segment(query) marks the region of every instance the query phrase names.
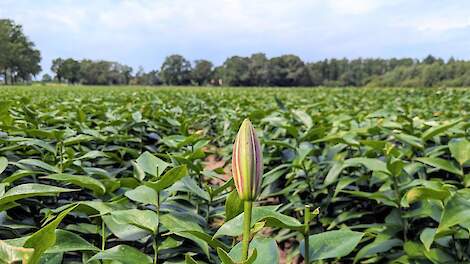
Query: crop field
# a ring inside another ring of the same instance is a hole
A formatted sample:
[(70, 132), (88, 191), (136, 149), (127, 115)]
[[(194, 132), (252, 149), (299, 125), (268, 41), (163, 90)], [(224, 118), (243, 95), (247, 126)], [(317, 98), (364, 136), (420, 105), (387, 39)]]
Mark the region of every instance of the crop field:
[[(126, 263), (255, 263), (260, 264), (303, 263), (307, 253), (310, 263), (470, 263), (470, 89), (283, 88), (99, 87), (34, 86), (30, 87), (0, 87), (0, 263)], [(254, 202), (250, 227), (250, 258), (242, 260), (242, 241), (244, 209), (232, 179), (232, 147), (239, 128), (245, 118), (251, 119), (261, 145), (264, 169), (259, 196)]]

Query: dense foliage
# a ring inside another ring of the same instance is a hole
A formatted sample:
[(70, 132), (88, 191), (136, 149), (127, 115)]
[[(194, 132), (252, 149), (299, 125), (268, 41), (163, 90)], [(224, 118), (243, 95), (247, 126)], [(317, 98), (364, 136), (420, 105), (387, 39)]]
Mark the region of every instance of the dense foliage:
[(39, 50), (36, 49), (34, 43), (29, 40), (24, 34), (21, 26), (16, 24), (12, 20), (4, 19), (0, 19), (0, 80), (6, 83), (14, 83), (22, 81), (25, 82), (31, 81), (31, 77), (39, 73), (41, 70), (40, 62), (41, 58)]
[[(196, 60), (193, 68), (190, 62), (180, 55), (172, 55), (167, 57), (160, 69), (145, 73), (143, 69), (139, 69), (135, 76), (131, 76), (132, 68), (115, 63), (101, 61), (93, 62), (97, 65), (107, 63), (107, 69), (101, 70), (97, 67), (92, 68), (83, 66), (90, 60), (76, 61), (72, 59), (57, 59), (53, 61), (52, 71), (56, 73), (56, 79), (60, 82), (65, 81), (70, 83), (99, 84), (178, 85), (257, 86), (279, 86), (283, 87), (304, 86), (329, 86), (333, 87), (344, 86), (399, 87), (434, 87), (438, 86), (456, 87), (469, 86), (470, 62), (452, 59), (446, 60), (429, 56), (422, 60), (408, 58), (398, 59), (345, 59), (332, 59), (313, 62), (305, 62), (296, 55), (285, 55), (278, 57), (268, 58), (262, 53), (257, 53), (247, 57), (234, 56), (227, 59), (222, 65), (216, 67), (208, 60)], [(99, 74), (104, 76), (98, 80)], [(97, 78), (89, 78), (90, 75)]]
[[(230, 258), (239, 259), (242, 211), (230, 177), (230, 160), (233, 140), (242, 120), (249, 116), (257, 130), (264, 156), (264, 172), (261, 194), (253, 210), (252, 245), (257, 251), (255, 263), (298, 263), (302, 258), (304, 234), (310, 232), (308, 247), (311, 261), (323, 260), (329, 263), (463, 263), (469, 261), (470, 183), (468, 167), (470, 159), (469, 126), (470, 92), (466, 89), (292, 89), (246, 89), (142, 88), (58, 87), (8, 88), (1, 88), (0, 106), (0, 259), (10, 261), (28, 259), (33, 263), (97, 263), (101, 260), (117, 260), (123, 263), (150, 263), (156, 258), (162, 263), (231, 263)], [(303, 226), (305, 205), (319, 209), (319, 215)]]

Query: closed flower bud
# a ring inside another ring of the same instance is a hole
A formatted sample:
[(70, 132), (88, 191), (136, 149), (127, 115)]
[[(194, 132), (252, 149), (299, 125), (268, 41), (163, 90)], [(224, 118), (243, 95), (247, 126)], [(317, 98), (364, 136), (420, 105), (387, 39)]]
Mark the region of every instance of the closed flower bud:
[(261, 178), (263, 173), (263, 160), (260, 144), (254, 128), (249, 120), (245, 118), (239, 130), (233, 146), (232, 161), (232, 174), (237, 191), (241, 200), (248, 201), (254, 201), (260, 193)]

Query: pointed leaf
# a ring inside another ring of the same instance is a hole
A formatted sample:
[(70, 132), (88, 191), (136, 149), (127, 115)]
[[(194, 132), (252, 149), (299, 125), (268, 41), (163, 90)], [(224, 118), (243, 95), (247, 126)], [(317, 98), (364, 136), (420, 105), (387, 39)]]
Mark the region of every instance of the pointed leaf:
[(450, 151), (452, 155), (459, 163), (462, 166), (468, 161), (470, 160), (470, 142), (465, 139), (464, 139), (456, 141), (455, 139), (448, 144)]
[(137, 164), (147, 173), (155, 177), (159, 177), (169, 165), (168, 163), (160, 159), (148, 152), (144, 152), (137, 160)]
[(152, 188), (153, 189), (158, 192), (170, 186), (181, 179), (182, 178), (188, 175), (188, 171), (186, 165), (182, 165), (171, 169), (163, 175), (160, 179), (155, 182), (146, 182), (145, 185)]
[[(309, 248), (310, 260), (319, 260), (333, 258), (337, 258), (345, 256), (351, 253), (356, 247), (363, 237), (364, 233), (347, 230), (337, 230), (333, 231), (329, 231), (309, 236)], [(300, 251), (302, 255), (304, 255), (305, 249), (305, 244), (303, 240), (300, 245)]]
[(158, 193), (153, 189), (144, 185), (142, 185), (132, 190), (125, 192), (125, 196), (134, 201), (139, 202), (145, 204), (149, 204), (157, 206), (157, 197)]
[(128, 210), (120, 210), (111, 212), (112, 217), (117, 223), (122, 224), (128, 224), (133, 225), (146, 230), (155, 235), (157, 230), (158, 222), (159, 221), (156, 213), (149, 210), (130, 209)]
[(461, 170), (457, 167), (450, 161), (439, 158), (428, 157), (425, 157), (421, 158), (417, 158), (416, 160), (423, 163), (439, 169), (444, 170), (457, 175), (463, 176), (463, 174)]
[(83, 188), (88, 189), (92, 191), (98, 195), (102, 195), (106, 192), (106, 188), (105, 187), (100, 181), (89, 176), (81, 175), (73, 175), (61, 173), (59, 174), (53, 174), (40, 178), (44, 178), (53, 180), (61, 182), (66, 182)]
[(41, 196), (52, 196), (64, 192), (71, 192), (76, 190), (57, 187), (48, 185), (31, 183), (26, 183), (28, 184), (23, 184), (12, 188), (7, 191), (0, 199), (0, 205), (22, 199), (30, 197)]
[(99, 252), (87, 261), (89, 262), (97, 260), (110, 260), (117, 261), (123, 264), (137, 264), (135, 263), (144, 264), (151, 264), (152, 260), (149, 256), (134, 248), (130, 246), (126, 245), (119, 245), (112, 248)]
[(0, 157), (0, 174), (5, 170), (8, 165), (8, 160), (4, 157)]
[(77, 207), (77, 204), (61, 212), (54, 220), (50, 222), (45, 226), (30, 236), (26, 241), (24, 245), (25, 248), (33, 248), (34, 252), (30, 263), (35, 264), (39, 263), (40, 258), (45, 251), (56, 243), (56, 235), (55, 230), (65, 216)]

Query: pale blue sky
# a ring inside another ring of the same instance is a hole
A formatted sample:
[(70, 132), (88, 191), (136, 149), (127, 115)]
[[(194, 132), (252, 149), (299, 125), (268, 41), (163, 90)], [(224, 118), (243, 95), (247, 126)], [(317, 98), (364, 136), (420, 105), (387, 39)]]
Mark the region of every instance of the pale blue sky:
[(421, 58), (431, 53), (437, 56), (470, 59), (470, 1), (403, 0), (231, 0), (43, 0), (0, 0), (0, 18), (10, 18), (23, 25), (26, 32), (42, 52), (44, 69), (48, 70), (52, 59), (58, 57), (66, 57), (114, 60), (135, 67), (142, 66), (147, 70), (158, 68), (166, 55), (178, 53), (191, 60), (206, 58), (218, 64), (231, 55), (248, 55), (255, 52), (263, 52), (270, 56), (293, 53), (308, 61), (334, 57), (412, 57)]

